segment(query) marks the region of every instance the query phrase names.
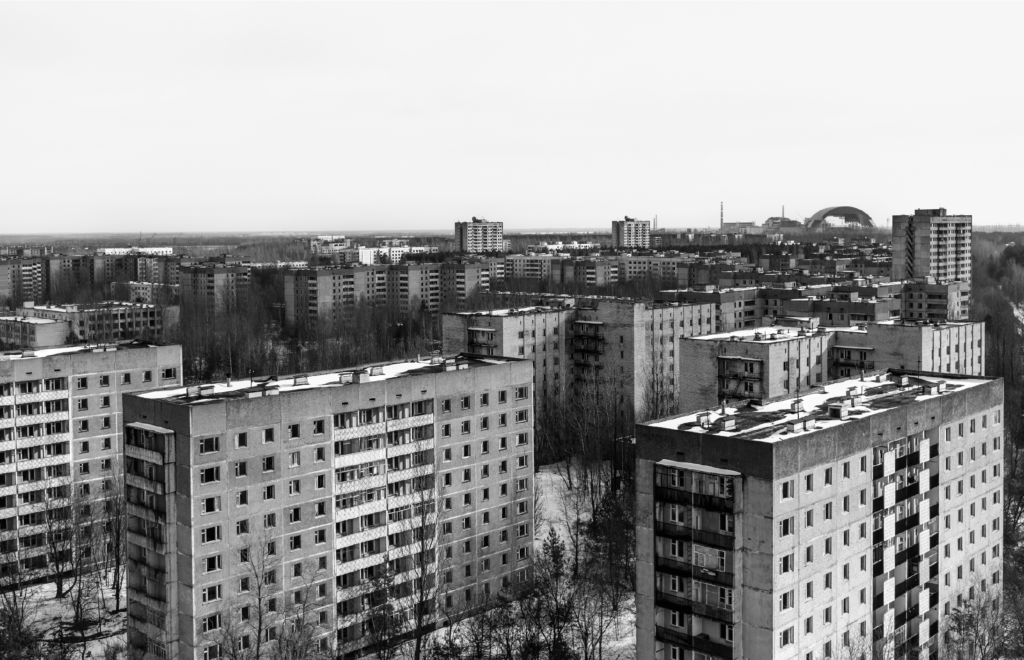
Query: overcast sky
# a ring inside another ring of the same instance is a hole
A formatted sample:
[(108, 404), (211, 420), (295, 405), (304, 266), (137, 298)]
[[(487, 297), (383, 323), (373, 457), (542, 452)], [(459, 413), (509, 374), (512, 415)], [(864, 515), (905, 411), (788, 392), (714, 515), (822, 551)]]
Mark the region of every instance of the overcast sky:
[(504, 221), (508, 229), (605, 227), (625, 214), (672, 227), (717, 225), (720, 200), (728, 221), (761, 221), (782, 211), (799, 219), (829, 205), (857, 205), (882, 224), (892, 215), (934, 206), (974, 215), (976, 224), (1017, 224), (1024, 167), (1024, 6), (1018, 4), (838, 3), (595, 4), (591, 3), (363, 4), (136, 3), (0, 4), (0, 233), (111, 231), (337, 231), (364, 229), (445, 229), (474, 215)]

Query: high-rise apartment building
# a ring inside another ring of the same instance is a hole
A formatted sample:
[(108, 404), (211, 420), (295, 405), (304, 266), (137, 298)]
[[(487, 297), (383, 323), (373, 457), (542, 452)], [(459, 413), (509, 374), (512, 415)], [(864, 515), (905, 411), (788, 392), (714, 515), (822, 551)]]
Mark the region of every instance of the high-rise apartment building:
[(650, 249), (650, 221), (640, 221), (626, 217), (625, 220), (612, 221), (612, 249)]
[(490, 284), (490, 267), (485, 263), (434, 263), (316, 268), (287, 270), (284, 275), (285, 325), (290, 329), (320, 321), (335, 322), (342, 318), (351, 308), (359, 304), (390, 304), (407, 313), (423, 309), (433, 312), (464, 307), (467, 300), (480, 291), (488, 291)]
[(221, 314), (238, 308), (239, 302), (249, 292), (250, 270), (248, 266), (212, 265), (182, 266), (179, 270), (179, 292), (182, 305), (204, 310), (209, 314)]
[(498, 252), (504, 251), (506, 247), (503, 234), (503, 223), (490, 221), (480, 218), (473, 217), (470, 222), (455, 222), (456, 245), (459, 252), (470, 253)]
[(572, 322), (575, 312), (571, 307), (532, 306), (520, 308), (443, 314), (442, 323), (443, 350), (447, 353), (470, 353), (479, 355), (512, 357), (532, 361), (534, 365), (534, 388), (538, 410), (552, 399), (561, 401), (571, 385), (569, 377), (572, 372), (572, 362), (569, 358)]
[[(710, 333), (714, 328), (713, 307), (709, 304), (656, 303), (633, 299), (596, 296), (552, 296), (535, 298), (527, 313), (520, 313), (521, 307), (511, 308), (524, 294), (496, 294), (504, 309), (445, 316), (443, 328), (445, 348), (474, 352), (532, 359), (536, 364), (538, 394), (564, 394), (567, 387), (578, 386), (577, 381), (608, 388), (606, 403), (623, 429), (631, 429), (634, 421), (658, 417), (676, 408), (679, 393), (676, 348), (680, 338)], [(557, 385), (562, 373), (570, 373), (574, 383)]]
[(966, 321), (969, 314), (971, 285), (969, 281), (953, 281), (942, 283), (930, 283), (926, 281), (905, 282), (903, 288), (901, 310), (901, 317), (906, 320), (933, 322)]
[(972, 215), (947, 215), (946, 208), (932, 209), (917, 209), (913, 215), (893, 215), (892, 257), (892, 279), (919, 280), (940, 283), (957, 281), (971, 283)]
[(69, 347), (0, 355), (0, 572), (45, 570), (54, 545), (46, 542), (43, 516), (64, 516), (68, 507), (95, 497), (98, 512), (103, 498), (121, 465), (122, 394), (181, 384), (181, 347), (131, 343), (105, 346)]
[(815, 392), (757, 407), (730, 407), (664, 419), (637, 427), (637, 658), (780, 659), (886, 657), (936, 657), (951, 610), (972, 598), (981, 603), (1001, 590), (1002, 523), (1003, 393), (1002, 380), (895, 371), (885, 378), (833, 382)]
[(126, 477), (128, 489), (129, 646), (157, 657), (192, 660), (230, 655), (227, 649), (252, 649), (257, 644), (307, 644), (306, 648), (334, 649), (339, 657), (355, 657), (386, 642), (374, 628), (386, 607), (391, 640), (408, 631), (416, 611), (426, 612), (425, 627), (475, 611), (504, 588), (530, 580), (533, 545), (533, 372), (528, 361), (460, 356), (371, 366), (357, 370), (179, 388), (126, 397)]

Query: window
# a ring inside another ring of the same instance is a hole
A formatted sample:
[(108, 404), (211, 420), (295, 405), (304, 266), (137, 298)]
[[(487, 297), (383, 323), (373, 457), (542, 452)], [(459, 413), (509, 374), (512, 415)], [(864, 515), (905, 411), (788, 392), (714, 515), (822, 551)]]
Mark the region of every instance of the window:
[(202, 594), (202, 602), (206, 603), (220, 600), (222, 596), (221, 585), (214, 585), (203, 589)]
[(220, 480), (220, 467), (212, 467), (210, 468), (205, 468), (200, 470), (200, 484), (205, 484), (219, 482)]
[(314, 420), (313, 425), (313, 431), (314, 435), (320, 435), (324, 434), (325, 430), (325, 421), (321, 419), (319, 420)]
[(221, 527), (219, 525), (201, 529), (201, 543), (205, 544), (221, 540)]
[(785, 647), (794, 643), (795, 639), (795, 635), (793, 627), (789, 627), (781, 632), (779, 635), (780, 647)]
[(76, 405), (78, 411), (84, 411), (88, 410), (88, 399), (82, 398), (77, 400), (77, 407)]
[(143, 372), (143, 382), (152, 382), (152, 371), (147, 370)]
[(222, 567), (222, 562), (221, 555), (217, 555), (205, 558), (205, 572), (212, 572), (220, 570)]
[(244, 477), (247, 476), (247, 463), (244, 461), (240, 461), (235, 463), (234, 468), (234, 473), (236, 478)]
[(784, 556), (779, 560), (779, 570), (780, 574), (783, 574), (791, 572), (795, 570), (795, 563), (794, 556), (792, 553)]
[(814, 490), (813, 481), (813, 474), (809, 474), (805, 476), (805, 489), (807, 492), (811, 492)]
[(300, 438), (300, 424), (293, 424), (289, 426), (289, 438), (291, 439)]
[(516, 441), (517, 446), (524, 446), (528, 444), (528, 433), (519, 433), (516, 437), (517, 443)]
[(88, 377), (78, 377), (76, 380), (76, 388), (80, 390), (88, 388)]
[(785, 611), (793, 608), (795, 602), (794, 593), (791, 589), (790, 591), (785, 593), (780, 596), (779, 601), (779, 607), (780, 611)]
[(446, 438), (451, 436), (451, 424), (443, 424), (441, 432), (441, 436)]
[(489, 394), (487, 393), (482, 393), (479, 398), (480, 404), (481, 406), (485, 406), (489, 405)]
[(121, 384), (131, 384), (131, 374), (129, 373), (123, 373), (121, 376)]
[(248, 505), (248, 490), (240, 490), (236, 495), (236, 506), (244, 506)]
[(471, 457), (471, 445), (467, 444), (463, 446), (462, 457), (467, 458)]
[(498, 426), (503, 427), (507, 426), (507, 413), (500, 413), (498, 416)]
[(781, 483), (781, 496), (782, 500), (787, 500), (793, 498), (795, 493), (794, 482), (792, 480)]
[(780, 537), (784, 537), (789, 536), (793, 534), (795, 529), (794, 520), (793, 516), (780, 521), (779, 524)]
[(824, 480), (824, 485), (827, 486), (832, 485), (833, 479), (833, 472), (831, 467), (825, 469)]
[(301, 535), (295, 535), (289, 538), (289, 542), (290, 550), (294, 550), (301, 549), (302, 545)]
[(529, 396), (529, 386), (521, 386), (516, 388), (515, 389), (515, 396), (516, 400), (520, 400), (525, 399)]
[(296, 467), (300, 465), (301, 461), (300, 452), (296, 451), (289, 454), (289, 463), (290, 467)]
[(269, 500), (275, 499), (276, 494), (274, 485), (269, 485), (264, 487), (263, 493), (263, 497), (264, 501)]
[(236, 535), (249, 534), (249, 522), (246, 518), (246, 520), (241, 520), (236, 522)]
[(264, 472), (274, 471), (274, 456), (267, 456), (262, 458), (262, 468)]
[(517, 457), (517, 468), (520, 469), (525, 468), (529, 466), (529, 455), (521, 455)]
[(103, 375), (99, 377), (99, 383), (101, 387), (109, 387), (110, 382), (109, 375)]
[(176, 368), (165, 368), (161, 370), (161, 379), (172, 379), (176, 378), (177, 374)]
[(248, 447), (247, 437), (247, 433), (242, 433), (236, 434), (235, 439), (235, 443), (237, 448), (241, 448)]
[(263, 433), (263, 442), (266, 443), (274, 442), (274, 428), (266, 428)]
[(529, 421), (528, 414), (528, 409), (516, 410), (516, 423), (523, 423)]
[(207, 514), (219, 511), (221, 507), (220, 505), (221, 501), (219, 496), (217, 496), (204, 498), (201, 502), (201, 514)]

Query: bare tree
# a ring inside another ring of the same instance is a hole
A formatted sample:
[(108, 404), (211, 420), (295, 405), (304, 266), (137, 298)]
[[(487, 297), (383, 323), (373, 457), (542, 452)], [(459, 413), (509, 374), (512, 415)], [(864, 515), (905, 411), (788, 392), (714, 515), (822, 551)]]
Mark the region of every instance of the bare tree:
[(26, 660), (42, 656), (43, 639), (44, 635), (39, 604), (31, 595), (30, 585), (38, 575), (32, 570), (24, 568), (18, 550), (8, 554), (4, 551), (4, 563), (0, 563), (0, 650), (0, 657)]
[(103, 506), (104, 565), (109, 578), (109, 583), (115, 599), (115, 611), (120, 611), (125, 577), (127, 553), (126, 539), (127, 525), (127, 497), (124, 478), (124, 471), (118, 458), (113, 465), (113, 477), (108, 481), (109, 487), (104, 491)]
[(941, 654), (945, 660), (997, 660), (1003, 657), (1005, 645), (1005, 629), (1003, 625), (1003, 613), (1000, 599), (994, 596), (991, 590), (976, 590), (974, 597), (969, 598), (953, 609), (950, 615), (946, 617), (944, 629), (942, 633)]

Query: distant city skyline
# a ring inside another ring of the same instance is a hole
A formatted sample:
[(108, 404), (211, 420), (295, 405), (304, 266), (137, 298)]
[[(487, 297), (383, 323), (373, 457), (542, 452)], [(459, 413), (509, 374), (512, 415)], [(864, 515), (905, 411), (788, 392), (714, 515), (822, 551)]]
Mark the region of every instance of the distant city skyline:
[[(0, 84), (6, 92), (0, 117), (0, 232), (253, 231), (445, 230), (474, 216), (503, 221), (510, 233), (538, 227), (602, 227), (623, 216), (658, 220), (661, 227), (715, 226), (721, 201), (729, 222), (762, 222), (786, 207), (788, 217), (801, 218), (830, 205), (850, 204), (866, 210), (882, 227), (890, 216), (933, 206), (973, 215), (978, 226), (1004, 224), (1014, 216), (1016, 182), (1022, 178), (1024, 89), (1009, 83), (1024, 74), (1024, 46), (1014, 33), (1024, 9), (1018, 4), (971, 5), (874, 3), (802, 5), (757, 3), (553, 4), (238, 3), (40, 4), (0, 5)], [(955, 38), (958, 48), (921, 48), (922, 42)]]

